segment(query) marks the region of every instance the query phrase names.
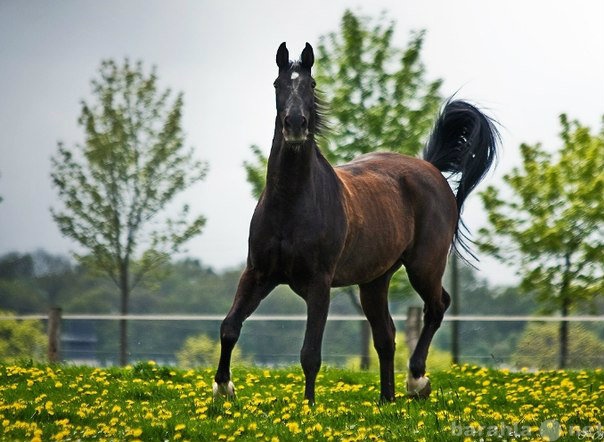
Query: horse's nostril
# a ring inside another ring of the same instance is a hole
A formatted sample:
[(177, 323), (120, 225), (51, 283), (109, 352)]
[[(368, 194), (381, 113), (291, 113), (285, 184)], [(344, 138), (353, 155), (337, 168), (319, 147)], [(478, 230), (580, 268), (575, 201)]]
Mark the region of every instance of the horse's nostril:
[(283, 121), (284, 129), (288, 131), (301, 131), (299, 130), (306, 131), (308, 128), (308, 121), (306, 117), (300, 114), (293, 113), (295, 114), (289, 114), (284, 117)]

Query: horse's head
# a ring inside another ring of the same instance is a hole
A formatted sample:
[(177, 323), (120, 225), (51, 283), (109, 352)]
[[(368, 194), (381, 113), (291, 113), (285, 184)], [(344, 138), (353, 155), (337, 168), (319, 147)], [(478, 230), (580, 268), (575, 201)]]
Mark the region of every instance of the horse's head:
[(315, 82), (311, 75), (311, 68), (314, 62), (313, 48), (307, 43), (301, 54), (300, 61), (290, 63), (289, 54), (284, 41), (277, 50), (276, 61), (279, 68), (279, 74), (274, 83), (276, 94), (276, 105), (285, 143), (292, 145), (299, 145), (305, 142), (310, 134), (314, 133), (316, 128), (316, 105), (314, 92)]

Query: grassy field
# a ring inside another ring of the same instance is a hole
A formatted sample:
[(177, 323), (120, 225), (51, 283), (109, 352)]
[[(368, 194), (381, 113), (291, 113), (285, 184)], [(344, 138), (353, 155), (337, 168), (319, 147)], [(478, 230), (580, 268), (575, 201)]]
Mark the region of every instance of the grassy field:
[[(362, 373), (324, 367), (318, 378), (317, 405), (311, 408), (302, 400), (303, 376), (299, 368), (269, 370), (241, 367), (232, 372), (238, 398), (230, 401), (213, 401), (211, 391), (213, 370), (183, 370), (158, 366), (151, 362), (121, 369), (98, 369), (68, 366), (0, 366), (0, 440), (114, 440), (269, 441), (325, 440), (332, 441), (384, 441), (557, 440), (602, 439), (604, 418), (604, 371), (509, 372), (464, 365), (431, 374), (433, 393), (429, 400), (410, 400), (400, 394), (395, 404), (378, 404), (379, 380), (377, 373)], [(402, 373), (397, 375), (397, 389), (402, 392), (405, 381)]]

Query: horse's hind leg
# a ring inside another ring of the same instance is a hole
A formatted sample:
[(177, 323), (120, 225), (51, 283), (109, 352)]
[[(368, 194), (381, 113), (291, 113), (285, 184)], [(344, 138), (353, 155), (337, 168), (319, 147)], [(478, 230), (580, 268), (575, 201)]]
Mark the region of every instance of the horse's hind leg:
[(232, 351), (239, 337), (243, 322), (246, 318), (250, 316), (260, 303), (276, 285), (264, 279), (256, 272), (246, 268), (240, 279), (238, 288), (231, 308), (221, 325), (221, 354), (213, 388), (214, 395), (234, 396), (234, 387), (230, 379), (230, 368)]
[(409, 363), (409, 372), (407, 384), (407, 391), (409, 395), (419, 397), (427, 397), (431, 391), (429, 380), (425, 377), (426, 363), (429, 347), (434, 335), (440, 326), (446, 310), (450, 303), (450, 296), (444, 289), (441, 282), (445, 264), (441, 266), (428, 266), (416, 268), (410, 265), (407, 269), (409, 281), (424, 301), (424, 324), (417, 344), (411, 356)]
[(395, 397), (394, 390), (394, 364), (395, 342), (395, 327), (389, 312), (388, 303), (388, 288), (390, 281), (391, 275), (387, 274), (367, 284), (360, 285), (360, 297), (363, 310), (371, 326), (375, 348), (379, 356), (381, 389), (381, 401), (394, 401)]

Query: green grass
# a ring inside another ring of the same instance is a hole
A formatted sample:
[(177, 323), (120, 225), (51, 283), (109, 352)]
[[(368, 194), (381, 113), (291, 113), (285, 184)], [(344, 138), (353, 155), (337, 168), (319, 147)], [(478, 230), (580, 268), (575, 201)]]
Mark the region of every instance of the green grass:
[(187, 440), (196, 441), (241, 440), (293, 441), (302, 440), (384, 440), (388, 441), (541, 440), (541, 427), (551, 431), (544, 422), (550, 420), (560, 423), (562, 434), (560, 441), (604, 437), (600, 424), (604, 424), (604, 371), (554, 371), (531, 373), (493, 370), (472, 366), (460, 366), (430, 374), (434, 393), (428, 400), (411, 400), (402, 395), (406, 376), (397, 373), (398, 400), (392, 404), (378, 404), (379, 376), (373, 372), (366, 373), (324, 368), (319, 375), (317, 386), (317, 405), (311, 408), (303, 400), (303, 376), (300, 368), (267, 370), (247, 367), (234, 368), (233, 378), (237, 391), (236, 399), (228, 401), (213, 401), (211, 389), (213, 370), (182, 370), (146, 363), (123, 369), (99, 369), (69, 366), (0, 366), (0, 440)]

